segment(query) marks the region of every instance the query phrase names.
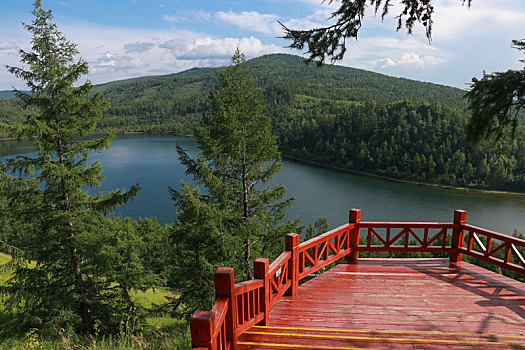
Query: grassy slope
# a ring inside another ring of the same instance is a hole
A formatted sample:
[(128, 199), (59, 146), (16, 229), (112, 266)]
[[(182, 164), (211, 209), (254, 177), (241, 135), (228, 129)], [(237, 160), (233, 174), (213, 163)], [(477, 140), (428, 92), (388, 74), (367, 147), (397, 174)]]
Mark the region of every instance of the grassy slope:
[[(57, 336), (49, 338), (44, 338), (34, 332), (29, 332), (23, 335), (19, 334), (1, 334), (2, 324), (9, 321), (10, 317), (4, 308), (3, 297), (0, 293), (0, 349), (98, 349), (143, 349), (146, 345), (147, 349), (163, 349), (170, 348), (175, 349), (184, 348), (188, 343), (189, 335), (185, 323), (167, 316), (154, 316), (147, 318), (147, 325), (143, 331), (132, 335), (123, 333), (122, 335), (111, 338), (98, 337), (98, 338)], [(136, 291), (132, 293), (132, 298), (140, 305), (148, 309), (163, 303), (169, 294), (166, 290), (158, 288), (144, 291)], [(6, 268), (2, 269), (1, 266), (12, 260), (9, 255), (0, 253), (0, 286), (4, 286), (11, 275), (11, 271)]]

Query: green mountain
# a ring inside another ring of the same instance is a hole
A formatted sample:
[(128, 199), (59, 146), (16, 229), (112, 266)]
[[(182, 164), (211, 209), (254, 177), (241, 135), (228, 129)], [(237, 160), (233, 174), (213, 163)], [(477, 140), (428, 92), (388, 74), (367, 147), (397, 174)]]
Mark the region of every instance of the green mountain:
[(0, 99), (5, 98), (9, 98), (14, 96), (16, 94), (11, 90), (4, 90), (0, 91)]
[[(319, 68), (312, 64), (306, 65), (301, 57), (282, 54), (273, 54), (249, 60), (256, 83), (263, 91), (267, 112), (272, 119), (272, 126), (284, 156), (311, 161), (324, 165), (400, 179), (474, 188), (506, 190), (525, 192), (525, 134), (520, 127), (515, 139), (495, 147), (491, 145), (472, 146), (465, 141), (465, 127), (469, 117), (466, 110), (465, 91), (456, 88), (388, 76), (363, 70), (339, 66), (326, 66)], [(208, 108), (208, 93), (218, 82), (218, 74), (222, 68), (197, 68), (170, 75), (144, 77), (112, 82), (96, 86), (95, 90), (104, 94), (111, 104), (98, 124), (99, 130), (126, 131), (173, 132), (180, 134), (191, 134), (193, 125)], [(18, 103), (12, 99), (0, 99), (0, 118), (22, 120), (23, 115)]]
[[(289, 94), (324, 100), (328, 103), (374, 102), (380, 104), (384, 104), (406, 99), (419, 102), (437, 102), (459, 108), (464, 107), (465, 103), (462, 99), (464, 92), (460, 89), (388, 76), (363, 70), (339, 66), (326, 66), (319, 68), (312, 64), (306, 65), (301, 57), (283, 54), (272, 54), (253, 59), (249, 61), (257, 85), (264, 90), (267, 96), (278, 99), (283, 94)], [(110, 102), (111, 106), (99, 124), (101, 129), (112, 128), (130, 131), (159, 131), (168, 130), (183, 134), (191, 133), (191, 128), (194, 123), (207, 108), (208, 93), (215, 86), (220, 68), (195, 68), (183, 72), (169, 75), (135, 78), (98, 85), (95, 90), (101, 91)]]

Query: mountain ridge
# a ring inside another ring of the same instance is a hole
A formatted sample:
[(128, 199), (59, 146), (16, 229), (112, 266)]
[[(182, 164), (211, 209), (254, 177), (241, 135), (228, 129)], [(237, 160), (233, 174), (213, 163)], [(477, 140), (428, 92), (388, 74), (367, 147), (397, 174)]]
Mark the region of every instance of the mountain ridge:
[[(271, 54), (255, 58), (248, 61), (256, 86), (262, 89), (266, 95), (278, 95), (284, 92), (291, 94), (326, 100), (330, 103), (337, 101), (383, 104), (404, 100), (411, 100), (421, 103), (429, 103), (436, 102), (457, 108), (463, 109), (467, 106), (463, 98), (464, 90), (428, 82), (421, 82), (404, 78), (391, 77), (383, 74), (355, 68), (332, 65), (318, 67), (313, 64), (305, 64), (303, 57), (285, 54)], [(95, 86), (95, 91), (101, 91), (111, 104), (99, 123), (100, 129), (115, 129), (119, 131), (170, 131), (182, 134), (188, 134), (202, 113), (208, 110), (208, 94), (218, 82), (218, 74), (224, 67), (215, 68), (194, 68), (181, 72), (165, 75), (140, 77), (106, 83)]]

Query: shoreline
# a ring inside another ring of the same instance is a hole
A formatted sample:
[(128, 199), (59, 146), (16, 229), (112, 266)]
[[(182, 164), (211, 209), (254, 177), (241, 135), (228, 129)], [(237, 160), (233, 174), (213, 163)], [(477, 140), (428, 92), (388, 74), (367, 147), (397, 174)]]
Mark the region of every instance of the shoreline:
[(361, 171), (332, 166), (288, 155), (282, 153), (282, 158), (288, 160), (321, 168), (332, 170), (343, 173), (378, 179), (390, 182), (405, 184), (409, 185), (427, 187), (457, 192), (466, 192), (464, 193), (472, 192), (480, 194), (502, 197), (521, 197), (525, 200), (525, 193), (496, 190), (487, 190), (464, 187), (457, 187), (449, 185), (422, 182), (418, 181), (399, 179)]
[[(280, 156), (284, 159), (293, 161), (300, 163), (344, 173), (382, 180), (390, 182), (410, 185), (415, 186), (420, 186), (450, 191), (467, 193), (472, 192), (480, 194), (502, 197), (520, 197), (525, 199), (525, 193), (496, 190), (487, 190), (464, 187), (458, 187), (454, 186), (416, 181), (399, 179), (367, 172), (357, 170), (353, 170), (329, 165), (288, 155), (282, 152)], [(187, 137), (195, 137), (192, 135), (187, 135), (169, 131), (161, 132), (131, 131), (105, 131), (92, 132), (91, 135), (100, 135), (113, 132), (116, 137), (118, 134), (127, 135), (139, 134), (162, 135), (169, 135)], [(16, 138), (0, 138), (0, 141), (16, 140)]]

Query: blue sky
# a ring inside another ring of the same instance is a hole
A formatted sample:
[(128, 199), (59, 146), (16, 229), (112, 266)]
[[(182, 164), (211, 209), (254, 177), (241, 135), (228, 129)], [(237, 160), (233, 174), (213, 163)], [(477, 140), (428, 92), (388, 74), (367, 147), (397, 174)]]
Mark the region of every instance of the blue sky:
[[(287, 48), (288, 42), (279, 38), (283, 34), (277, 20), (295, 28), (303, 29), (324, 25), (337, 4), (322, 4), (320, 0), (253, 0), (249, 1), (203, 0), (43, 0), (44, 8), (53, 10), (56, 22), (70, 40), (77, 43), (82, 56), (88, 60), (90, 67), (89, 79), (96, 83), (147, 75), (169, 74), (198, 66), (202, 67), (226, 65), (237, 46), (250, 58), (277, 52), (302, 54)], [(511, 48), (511, 40), (525, 38), (525, 0), (474, 0), (471, 9), (461, 5), (463, 0), (434, 0), (435, 6), (433, 40), (430, 45), (421, 27), (410, 36), (404, 31), (395, 32), (398, 4), (393, 7), (389, 16), (383, 22), (369, 11), (361, 30), (359, 40), (348, 43), (348, 53), (340, 64), (374, 71), (385, 74), (465, 88), (474, 76), (480, 77), (483, 71), (490, 72), (522, 68), (518, 51)], [(31, 22), (32, 0), (0, 0), (0, 90), (6, 90), (14, 86), (23, 90), (24, 84), (6, 71), (3, 65), (17, 65), (19, 58), (16, 48), (29, 49), (31, 36), (22, 28), (21, 22)]]

